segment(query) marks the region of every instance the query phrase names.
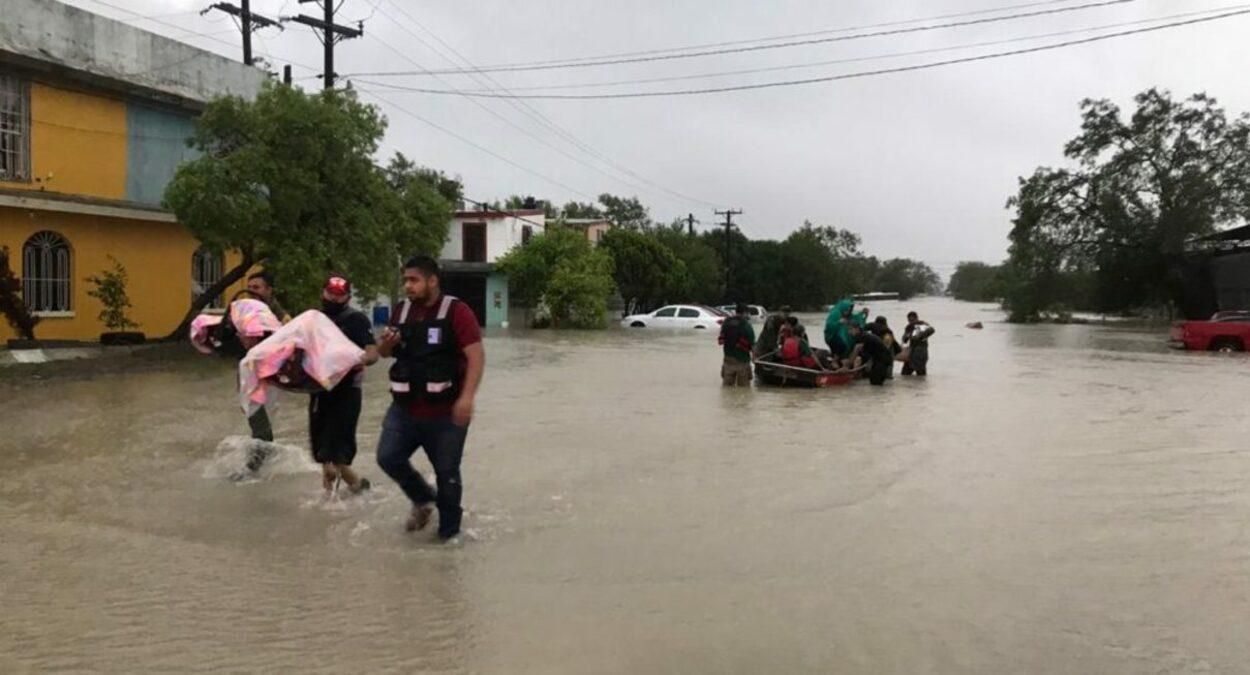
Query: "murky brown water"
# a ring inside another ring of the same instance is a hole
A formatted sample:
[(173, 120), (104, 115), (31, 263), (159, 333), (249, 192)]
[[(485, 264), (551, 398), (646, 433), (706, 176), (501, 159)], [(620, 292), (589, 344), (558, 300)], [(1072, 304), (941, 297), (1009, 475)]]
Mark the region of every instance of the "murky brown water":
[[(209, 380), (156, 373), (4, 390), (0, 407), (0, 672), (31, 671), (620, 672), (1074, 673), (1248, 672), (1250, 665), (1250, 430), (1245, 412), (1250, 360), (1167, 352), (1161, 334), (1092, 326), (1007, 326), (985, 307), (929, 299), (912, 304), (936, 324), (930, 379), (824, 391), (722, 390), (717, 386), (718, 350), (708, 336), (618, 331), (491, 338), (489, 368), (466, 458), (469, 540), (453, 549), (402, 533), (403, 498), (372, 463), (372, 446), (387, 402), (381, 369), (373, 370), (363, 419), (361, 467), (381, 488), (362, 499), (322, 503), (315, 470), (297, 449), (285, 453), (258, 482), (233, 484), (220, 477), (238, 462), (223, 438), (246, 429), (232, 403), (229, 371)], [(274, 415), (280, 442), (304, 446), (302, 401), (292, 398)], [(903, 307), (881, 302), (876, 307), (901, 324)], [(988, 321), (983, 332), (962, 328), (970, 320)]]

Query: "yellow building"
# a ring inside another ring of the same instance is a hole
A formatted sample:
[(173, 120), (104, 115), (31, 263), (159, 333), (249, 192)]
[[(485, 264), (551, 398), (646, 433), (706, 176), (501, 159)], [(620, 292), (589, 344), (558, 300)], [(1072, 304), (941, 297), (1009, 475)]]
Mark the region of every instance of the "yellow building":
[[(161, 203), (163, 191), (179, 163), (193, 156), (186, 145), (196, 115), (212, 97), (226, 93), (253, 95), (266, 77), (260, 71), (172, 40), (50, 0), (5, 0), (5, 18), (0, 23), (0, 246), (8, 249), (11, 268), (21, 278), (24, 302), (42, 318), (35, 331), (39, 339), (91, 341), (106, 329), (97, 318), (101, 308), (85, 279), (120, 262), (129, 274), (130, 316), (148, 336), (162, 336), (176, 327), (189, 307), (195, 290), (218, 280), (232, 257), (205, 250)], [(0, 344), (16, 335), (6, 323), (0, 321)]]

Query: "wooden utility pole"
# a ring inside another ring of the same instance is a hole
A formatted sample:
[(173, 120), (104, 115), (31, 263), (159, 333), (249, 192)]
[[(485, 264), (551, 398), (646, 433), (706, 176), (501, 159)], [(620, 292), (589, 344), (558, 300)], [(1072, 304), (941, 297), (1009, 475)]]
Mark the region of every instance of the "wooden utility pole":
[(688, 229), (688, 233), (690, 236), (694, 236), (694, 225), (696, 221), (694, 216), (691, 212), (687, 217)]
[(252, 33), (260, 28), (271, 27), (276, 27), (281, 31), (284, 27), (277, 21), (250, 11), (250, 0), (240, 0), (240, 5), (223, 2), (214, 3), (200, 13), (201, 15), (213, 10), (217, 10), (239, 18), (242, 35), (243, 53), (243, 62), (247, 65), (254, 65), (254, 61), (252, 49)]
[(729, 297), (730, 293), (731, 265), (731, 232), (733, 227), (732, 216), (743, 214), (743, 210), (736, 210), (730, 209), (724, 211), (714, 210), (715, 215), (722, 215), (726, 218), (724, 223), (725, 231), (724, 259), (725, 267), (725, 286), (726, 302), (730, 302), (734, 300)]
[(363, 23), (359, 23), (357, 28), (352, 28), (334, 23), (334, 17), (336, 10), (334, 0), (299, 0), (300, 5), (310, 2), (320, 2), (325, 19), (319, 19), (302, 14), (290, 20), (306, 25), (316, 30), (324, 48), (324, 71), (323, 76), (324, 88), (328, 90), (333, 89), (335, 80), (334, 63), (334, 46), (341, 40), (357, 38), (363, 36)]

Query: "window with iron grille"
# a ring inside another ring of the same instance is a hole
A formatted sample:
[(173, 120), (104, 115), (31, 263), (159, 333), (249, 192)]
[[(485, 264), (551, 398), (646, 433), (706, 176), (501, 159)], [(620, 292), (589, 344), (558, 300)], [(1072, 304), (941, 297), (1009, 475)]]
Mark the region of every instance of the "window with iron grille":
[(12, 76), (0, 74), (0, 180), (15, 181), (24, 181), (29, 179), (30, 116), (29, 87), (27, 82)]
[[(202, 247), (195, 251), (192, 258), (192, 303), (212, 286), (222, 279), (223, 262), (221, 254), (206, 249)], [(219, 294), (211, 300), (207, 306), (211, 308), (223, 308), (222, 295)]]
[(23, 298), (31, 312), (71, 312), (71, 252), (68, 242), (59, 234), (47, 230), (32, 235), (23, 245)]

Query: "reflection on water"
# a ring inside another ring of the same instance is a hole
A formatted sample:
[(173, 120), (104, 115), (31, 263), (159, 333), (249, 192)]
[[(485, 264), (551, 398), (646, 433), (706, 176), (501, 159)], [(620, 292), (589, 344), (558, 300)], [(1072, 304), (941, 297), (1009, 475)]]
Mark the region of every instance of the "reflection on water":
[(401, 531), (407, 505), (372, 462), (371, 449), (387, 403), (381, 368), (371, 371), (357, 464), (378, 486), (367, 496), (322, 499), (317, 471), (298, 448), (306, 447), (302, 400), (292, 396), (272, 415), (282, 452), (257, 480), (234, 483), (222, 478), (242, 449), (222, 440), (245, 432), (227, 369), (207, 381), (171, 371), (3, 390), (0, 449), (7, 461), (0, 487), (0, 575), (5, 579), (0, 620), (0, 670), (235, 670), (546, 672), (1243, 672), (1250, 659), (1250, 554), (1247, 431), (1239, 396), (1250, 382), (1246, 360), (1166, 351), (1163, 334), (1116, 326), (1009, 326), (988, 306), (924, 300), (872, 305), (900, 331), (906, 309), (916, 308), (936, 326), (929, 377), (816, 391), (719, 388), (717, 347), (710, 335), (617, 330), (600, 333), (515, 333), (488, 339), (489, 369), (465, 461), (468, 538), (452, 549)]

